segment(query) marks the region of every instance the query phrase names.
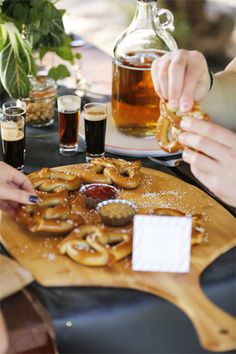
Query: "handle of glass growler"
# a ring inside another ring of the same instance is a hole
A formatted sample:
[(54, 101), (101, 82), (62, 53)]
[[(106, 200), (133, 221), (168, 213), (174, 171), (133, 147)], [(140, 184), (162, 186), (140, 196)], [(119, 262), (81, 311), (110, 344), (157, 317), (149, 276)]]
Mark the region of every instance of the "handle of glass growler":
[[(154, 20), (155, 26), (156, 26), (158, 30), (167, 30), (174, 31), (175, 27), (174, 26), (174, 17), (172, 13), (172, 12), (167, 9), (159, 9), (155, 7), (153, 8)], [(161, 17), (162, 18), (164, 17), (167, 19), (163, 22), (161, 21)]]
[[(157, 8), (155, 3), (152, 10), (153, 14), (153, 26), (155, 31), (157, 35), (161, 37), (162, 39), (166, 44), (170, 50), (174, 50), (179, 49), (175, 40), (168, 31), (168, 30), (172, 32), (175, 29), (174, 24), (174, 17), (172, 13), (172, 12), (167, 9), (161, 9)], [(164, 22), (163, 18), (165, 18)]]

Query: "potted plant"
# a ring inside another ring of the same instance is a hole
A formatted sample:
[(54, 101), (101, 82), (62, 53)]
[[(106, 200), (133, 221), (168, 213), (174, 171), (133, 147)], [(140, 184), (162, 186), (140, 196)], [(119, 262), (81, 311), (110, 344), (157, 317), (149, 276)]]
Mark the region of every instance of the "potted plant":
[[(73, 63), (74, 59), (80, 57), (79, 53), (73, 54), (70, 47), (71, 38), (65, 33), (62, 18), (66, 10), (56, 8), (55, 4), (57, 0), (23, 0), (19, 1), (11, 0), (0, 0), (0, 85), (7, 91), (8, 95), (14, 98), (22, 98), (28, 96), (30, 89), (29, 75), (36, 75), (36, 65), (33, 53), (37, 53), (41, 60), (47, 52), (51, 51), (63, 59)], [(69, 71), (65, 65), (60, 65), (50, 70), (48, 75), (56, 80), (65, 78), (70, 75)]]

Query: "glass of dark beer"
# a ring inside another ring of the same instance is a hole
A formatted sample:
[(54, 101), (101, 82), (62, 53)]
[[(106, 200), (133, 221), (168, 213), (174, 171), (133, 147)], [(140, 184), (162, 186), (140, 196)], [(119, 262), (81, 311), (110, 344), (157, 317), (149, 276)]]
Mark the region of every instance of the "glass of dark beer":
[(24, 103), (20, 101), (11, 101), (4, 104), (0, 121), (2, 145), (3, 157), (4, 161), (15, 168), (19, 170), (23, 170), (24, 166), (25, 154), (25, 118), (26, 108)]
[(68, 156), (72, 156), (78, 153), (78, 143), (79, 125), (80, 113), (81, 101), (80, 97), (73, 95), (67, 95), (65, 96), (60, 96), (57, 101), (58, 105), (59, 130), (60, 143), (59, 152), (63, 155)]
[(95, 103), (89, 103), (84, 105), (83, 117), (84, 117), (85, 136), (86, 144), (86, 161), (89, 162), (93, 158), (100, 157), (104, 156), (105, 150), (105, 140), (107, 117), (107, 109), (106, 104), (94, 102)]

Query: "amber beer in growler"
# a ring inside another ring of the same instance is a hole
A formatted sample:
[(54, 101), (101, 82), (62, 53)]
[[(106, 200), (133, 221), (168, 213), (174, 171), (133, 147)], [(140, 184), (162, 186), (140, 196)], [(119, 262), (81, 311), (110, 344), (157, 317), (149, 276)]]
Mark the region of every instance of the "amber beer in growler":
[(164, 52), (149, 50), (143, 51), (130, 52), (126, 54), (126, 57), (121, 57), (113, 63), (113, 79), (112, 102), (112, 106), (113, 118), (117, 128), (126, 134), (137, 136), (147, 136), (155, 134), (157, 120), (159, 116), (159, 102), (160, 100), (155, 91), (154, 88), (151, 75), (151, 65), (154, 60), (164, 54)]
[(138, 137), (146, 137), (155, 135), (156, 127), (156, 123), (159, 117), (159, 98), (154, 89), (151, 74), (151, 68), (153, 61), (161, 56), (168, 51), (178, 49), (174, 39), (167, 30), (173, 30), (173, 16), (169, 10), (163, 9), (158, 9), (156, 0), (137, 0), (137, 8), (133, 20), (127, 30), (120, 34), (116, 42), (113, 53), (113, 72), (112, 95), (112, 117), (117, 129), (126, 134)]

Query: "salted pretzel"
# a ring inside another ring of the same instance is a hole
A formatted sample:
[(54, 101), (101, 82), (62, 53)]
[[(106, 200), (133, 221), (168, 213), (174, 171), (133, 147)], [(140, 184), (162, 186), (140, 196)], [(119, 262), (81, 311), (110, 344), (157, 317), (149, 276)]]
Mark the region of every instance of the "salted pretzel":
[(112, 182), (110, 178), (108, 177), (103, 173), (105, 168), (103, 165), (95, 164), (91, 162), (84, 171), (82, 171), (81, 175), (83, 180), (85, 184), (93, 183), (108, 184), (112, 184)]
[(160, 116), (157, 123), (156, 138), (161, 148), (165, 151), (170, 153), (179, 151), (184, 148), (178, 141), (178, 136), (182, 130), (181, 131), (180, 124), (182, 117), (189, 117), (208, 121), (209, 119), (208, 115), (204, 113), (198, 103), (195, 102), (190, 112), (182, 112), (178, 109), (172, 109), (167, 101), (161, 99), (160, 104)]
[(48, 192), (56, 192), (65, 189), (69, 191), (73, 191), (78, 189), (80, 187), (81, 183), (81, 178), (78, 176), (74, 174), (66, 172), (60, 171), (55, 170), (47, 168), (44, 168), (39, 171), (29, 175), (33, 188), (37, 190)]
[[(202, 241), (205, 235), (205, 229), (203, 228), (200, 215), (192, 215), (192, 233), (191, 244), (193, 245), (200, 244)], [(182, 217), (183, 216), (187, 216), (186, 214), (178, 210), (167, 208), (159, 208), (154, 210), (153, 214), (157, 215), (168, 216), (178, 216)]]
[(102, 183), (111, 184), (113, 183), (122, 188), (129, 189), (134, 189), (140, 184), (141, 180), (141, 173), (140, 171), (141, 165), (140, 161), (129, 162), (122, 159), (106, 158), (96, 158), (98, 159), (93, 159), (86, 169), (82, 172), (82, 178), (85, 183)]
[(40, 197), (38, 205), (25, 205), (20, 208), (17, 212), (16, 218), (19, 223), (27, 228), (30, 232), (40, 232), (57, 233), (57, 234), (69, 232), (76, 227), (80, 225), (84, 224), (84, 219), (79, 215), (71, 212), (71, 201), (67, 190), (62, 190), (61, 192), (53, 193), (38, 193), (39, 197)]
[(66, 254), (75, 261), (83, 265), (90, 266), (100, 266), (111, 265), (129, 255), (132, 250), (132, 238), (130, 232), (114, 232), (99, 226), (85, 225), (73, 230), (68, 237), (62, 240), (58, 245), (59, 252), (62, 254)]

